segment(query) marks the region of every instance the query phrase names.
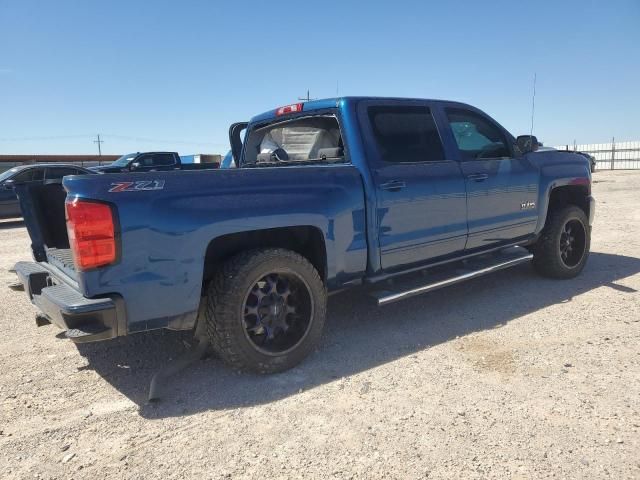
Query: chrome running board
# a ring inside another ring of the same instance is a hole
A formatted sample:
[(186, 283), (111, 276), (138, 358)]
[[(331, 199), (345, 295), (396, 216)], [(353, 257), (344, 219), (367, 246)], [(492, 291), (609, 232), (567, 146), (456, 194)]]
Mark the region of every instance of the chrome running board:
[(428, 283), (419, 285), (415, 285), (406, 289), (395, 291), (386, 290), (370, 292), (372, 296), (377, 299), (378, 306), (381, 306), (413, 296), (421, 294), (478, 277), (500, 270), (515, 266), (530, 261), (534, 256), (522, 247), (514, 247), (507, 250), (500, 251), (499, 253), (475, 258), (465, 263), (465, 268), (437, 274), (429, 274), (426, 276), (432, 280)]

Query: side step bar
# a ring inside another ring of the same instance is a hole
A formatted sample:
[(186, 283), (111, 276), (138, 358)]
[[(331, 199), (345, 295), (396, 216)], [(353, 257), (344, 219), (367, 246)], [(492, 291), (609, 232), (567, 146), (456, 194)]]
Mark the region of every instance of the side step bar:
[(429, 275), (431, 279), (430, 283), (419, 285), (414, 285), (404, 290), (392, 291), (387, 290), (370, 292), (372, 296), (377, 299), (378, 306), (381, 306), (413, 296), (429, 292), (441, 288), (488, 274), (500, 270), (521, 264), (529, 261), (533, 258), (533, 254), (521, 247), (514, 247), (507, 250), (502, 251), (498, 254), (482, 257), (474, 258), (467, 262), (467, 268), (437, 274)]

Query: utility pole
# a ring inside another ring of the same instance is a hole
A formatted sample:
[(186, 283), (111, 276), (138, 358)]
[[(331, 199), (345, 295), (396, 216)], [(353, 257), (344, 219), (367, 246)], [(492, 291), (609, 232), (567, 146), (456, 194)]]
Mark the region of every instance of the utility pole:
[(309, 102), (309, 101), (316, 100), (315, 98), (310, 98), (310, 92), (308, 89), (307, 92), (306, 98), (304, 97), (298, 97), (298, 100)]
[(611, 148), (611, 160), (610, 169), (613, 170), (614, 170), (615, 166), (615, 152), (616, 150), (615, 145), (615, 137), (612, 137)]
[(103, 142), (105, 141), (100, 139), (100, 134), (97, 134), (97, 140), (94, 140), (93, 143), (96, 143), (98, 146), (99, 156), (101, 156), (101, 143), (105, 143)]

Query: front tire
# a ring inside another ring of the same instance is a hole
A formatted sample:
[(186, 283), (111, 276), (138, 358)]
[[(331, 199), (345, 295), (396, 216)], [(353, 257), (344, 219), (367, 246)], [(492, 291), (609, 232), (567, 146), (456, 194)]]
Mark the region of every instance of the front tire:
[(273, 373), (286, 370), (298, 364), (310, 353), (320, 340), (326, 315), (326, 289), (317, 271), (307, 259), (297, 253), (283, 249), (261, 249), (244, 252), (228, 260), (216, 274), (208, 286), (205, 316), (208, 334), (214, 350), (227, 364), (236, 369), (265, 373)]
[(534, 246), (533, 251), (534, 255), (533, 264), (537, 272), (546, 277), (562, 279), (568, 279), (576, 276), (584, 269), (590, 250), (590, 238), (591, 232), (585, 212), (577, 206), (568, 205), (550, 213), (540, 237)]

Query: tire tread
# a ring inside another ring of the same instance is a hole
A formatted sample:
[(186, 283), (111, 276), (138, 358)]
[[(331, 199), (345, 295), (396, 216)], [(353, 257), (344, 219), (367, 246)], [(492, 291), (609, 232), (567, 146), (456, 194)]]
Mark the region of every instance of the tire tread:
[[(245, 251), (229, 259), (222, 266), (214, 275), (208, 287), (207, 293), (205, 315), (207, 331), (214, 351), (225, 363), (235, 369), (242, 370), (249, 370), (260, 373), (273, 373), (290, 368), (294, 365), (287, 361), (256, 362), (243, 353), (234, 334), (234, 324), (237, 320), (235, 313), (238, 301), (244, 301), (239, 297), (243, 294), (242, 284), (249, 270), (260, 263), (286, 258), (288, 262), (292, 262), (298, 269), (307, 271), (311, 276), (314, 283), (321, 286), (322, 298), (315, 302), (315, 308), (320, 309), (315, 316), (323, 322), (326, 315), (326, 290), (318, 272), (306, 258), (292, 251), (279, 248), (268, 248)], [(300, 348), (307, 347), (309, 351), (314, 345), (302, 344)], [(303, 352), (300, 356), (305, 357), (309, 352)]]
[[(583, 210), (574, 205), (567, 205), (549, 212), (545, 226), (533, 249), (534, 256), (533, 261), (533, 265), (537, 272), (544, 276), (559, 279), (565, 279), (572, 278), (579, 274), (583, 268), (589, 254), (590, 238), (590, 234), (586, 215)], [(583, 258), (577, 268), (570, 268), (565, 266), (562, 262), (557, 251), (557, 236), (564, 225), (568, 218), (573, 216), (579, 217), (586, 229), (586, 251)]]

